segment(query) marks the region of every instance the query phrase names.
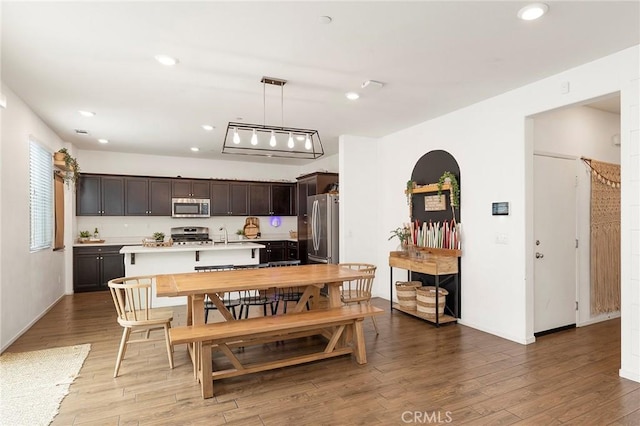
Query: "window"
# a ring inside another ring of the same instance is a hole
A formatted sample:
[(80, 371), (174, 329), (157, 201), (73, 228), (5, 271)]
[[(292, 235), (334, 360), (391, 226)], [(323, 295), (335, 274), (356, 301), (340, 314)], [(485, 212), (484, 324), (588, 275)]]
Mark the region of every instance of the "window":
[(52, 154), (32, 138), (30, 141), (30, 251), (35, 251), (51, 247), (53, 230), (53, 175)]

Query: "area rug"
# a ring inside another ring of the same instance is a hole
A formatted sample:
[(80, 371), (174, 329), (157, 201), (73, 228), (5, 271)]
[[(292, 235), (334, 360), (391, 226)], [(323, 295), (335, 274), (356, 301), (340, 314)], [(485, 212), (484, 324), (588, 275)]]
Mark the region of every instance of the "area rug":
[(63, 347), (20, 353), (5, 353), (0, 356), (0, 425), (26, 425), (30, 426), (43, 425), (49, 425), (58, 412), (60, 404), (69, 391), (69, 387), (78, 374), (91, 348), (90, 344)]

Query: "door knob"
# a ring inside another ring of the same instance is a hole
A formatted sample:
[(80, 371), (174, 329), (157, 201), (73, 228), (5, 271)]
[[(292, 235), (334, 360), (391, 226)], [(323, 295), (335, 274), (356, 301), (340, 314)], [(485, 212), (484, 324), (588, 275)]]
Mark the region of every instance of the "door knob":
[(544, 254), (537, 252), (536, 251), (535, 257), (538, 259), (540, 259), (544, 257)]

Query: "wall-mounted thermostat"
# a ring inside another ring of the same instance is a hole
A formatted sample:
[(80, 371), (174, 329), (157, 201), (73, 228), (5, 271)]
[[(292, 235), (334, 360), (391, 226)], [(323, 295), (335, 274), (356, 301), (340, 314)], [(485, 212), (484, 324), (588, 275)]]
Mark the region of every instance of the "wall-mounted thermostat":
[(493, 202), (492, 205), (492, 215), (509, 215), (509, 203), (507, 202)]

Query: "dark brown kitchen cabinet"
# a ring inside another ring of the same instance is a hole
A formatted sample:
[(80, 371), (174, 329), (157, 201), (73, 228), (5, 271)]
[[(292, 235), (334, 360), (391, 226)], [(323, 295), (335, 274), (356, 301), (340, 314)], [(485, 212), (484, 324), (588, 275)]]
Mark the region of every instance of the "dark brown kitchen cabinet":
[(336, 173), (321, 173), (319, 172), (301, 176), (297, 178), (297, 206), (298, 238), (298, 254), (302, 264), (306, 264), (308, 260), (307, 255), (307, 228), (308, 224), (307, 207), (307, 197), (310, 196), (328, 192), (331, 187), (338, 184), (339, 175)]
[(249, 214), (257, 216), (266, 216), (270, 215), (289, 216), (295, 215), (295, 185), (289, 184), (251, 183), (249, 186)]
[(171, 179), (164, 178), (125, 177), (125, 215), (171, 216), (171, 199), (172, 183)]
[(245, 216), (249, 214), (249, 183), (245, 182), (212, 181), (210, 186), (211, 198), (211, 215), (214, 216), (226, 215)]
[(296, 202), (295, 204), (296, 197), (295, 192), (296, 186), (293, 184), (271, 184), (271, 210), (273, 215), (286, 216), (294, 216), (296, 213)]
[(212, 181), (210, 188), (210, 198), (211, 202), (210, 213), (212, 216), (231, 215), (230, 202), (230, 185), (228, 182), (220, 181)]
[(92, 175), (84, 174), (79, 177), (76, 190), (76, 215), (81, 216), (119, 216), (124, 215), (124, 177), (120, 176), (100, 175)]
[(297, 260), (299, 259), (298, 248), (298, 242), (296, 241), (286, 241), (287, 253), (287, 259), (285, 260)]
[(249, 214), (249, 183), (229, 183), (229, 201), (230, 215), (245, 216)]
[(260, 263), (264, 263), (276, 261), (280, 261), (287, 260), (287, 241), (262, 241), (261, 244), (265, 245), (266, 248), (260, 249), (259, 259), (260, 257)]
[(172, 198), (199, 198), (210, 199), (210, 181), (208, 180), (173, 179), (172, 180)]
[(74, 292), (104, 291), (108, 289), (107, 284), (109, 280), (120, 277), (125, 276), (124, 255), (119, 253), (122, 245), (112, 246), (107, 246), (74, 247), (73, 254), (73, 269), (74, 273), (73, 278)]
[(270, 190), (270, 185), (261, 183), (251, 183), (249, 186), (249, 214), (256, 216), (266, 216), (271, 215)]

